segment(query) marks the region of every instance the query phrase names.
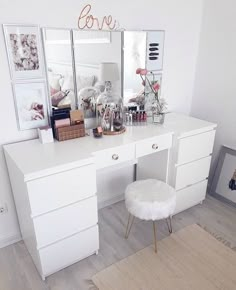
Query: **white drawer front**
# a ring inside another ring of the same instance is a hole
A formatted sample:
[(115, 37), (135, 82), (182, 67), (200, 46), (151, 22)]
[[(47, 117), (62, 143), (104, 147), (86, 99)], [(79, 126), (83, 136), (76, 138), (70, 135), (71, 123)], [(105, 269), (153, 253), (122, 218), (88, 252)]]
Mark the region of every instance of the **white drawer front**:
[(71, 237), (61, 241), (48, 247), (44, 248), (39, 251), (42, 267), (43, 275), (47, 276), (60, 270), (78, 261), (91, 255), (96, 252), (99, 248), (99, 243), (98, 226), (94, 226), (94, 227), (79, 233)]
[(215, 134), (215, 130), (214, 130), (207, 132), (189, 137), (184, 138), (179, 140), (179, 148), (177, 162), (179, 164), (187, 163), (195, 160), (203, 158), (208, 156), (212, 153), (214, 142)]
[(98, 219), (97, 212), (97, 197), (96, 196), (65, 207), (55, 211), (53, 211), (33, 219), (35, 230), (38, 248), (46, 246), (59, 240), (67, 237), (85, 229), (93, 226), (97, 224)]
[(207, 186), (207, 180), (206, 180), (176, 192), (176, 205), (175, 214), (180, 212), (193, 206), (198, 204), (205, 199)]
[(99, 151), (95, 153), (94, 154), (95, 158), (96, 168), (100, 169), (103, 168), (121, 163), (133, 160), (135, 157), (135, 145), (133, 144), (128, 144), (130, 145), (126, 145), (109, 149), (103, 151)]
[(82, 167), (52, 175), (31, 181), (27, 182), (30, 203), (32, 216), (36, 216), (67, 205), (92, 196), (96, 193), (96, 173), (94, 164)]
[(136, 143), (136, 158), (137, 158), (154, 153), (162, 150), (170, 148), (172, 145), (172, 135), (170, 134), (168, 135), (166, 135), (152, 138), (141, 141)]
[(211, 156), (204, 158), (184, 165), (178, 166), (176, 170), (177, 170), (176, 175), (176, 180), (175, 189), (178, 190), (186, 187), (196, 183), (202, 181), (208, 177), (210, 166), (211, 160)]

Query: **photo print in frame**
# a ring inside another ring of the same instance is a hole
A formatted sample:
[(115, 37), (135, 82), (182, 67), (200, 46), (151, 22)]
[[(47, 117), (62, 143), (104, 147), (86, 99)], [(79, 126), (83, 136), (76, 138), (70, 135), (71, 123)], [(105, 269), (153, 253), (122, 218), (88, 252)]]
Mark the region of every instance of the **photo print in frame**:
[(38, 78), (38, 79), (43, 77), (43, 65), (41, 49), (41, 36), (39, 28), (37, 25), (16, 25), (11, 24), (7, 25), (3, 25), (6, 46), (8, 57), (11, 76), (12, 80), (20, 80)]
[(48, 115), (47, 96), (46, 85), (44, 81), (37, 81), (33, 82), (21, 82), (13, 84), (13, 89), (15, 104), (15, 108), (18, 122), (18, 126), (20, 130), (25, 130), (39, 128), (48, 125)]
[(215, 195), (222, 198), (226, 201), (227, 201), (236, 205), (236, 150), (235, 148), (231, 148), (227, 146), (222, 146), (219, 157), (217, 165), (212, 184), (211, 189), (211, 194)]

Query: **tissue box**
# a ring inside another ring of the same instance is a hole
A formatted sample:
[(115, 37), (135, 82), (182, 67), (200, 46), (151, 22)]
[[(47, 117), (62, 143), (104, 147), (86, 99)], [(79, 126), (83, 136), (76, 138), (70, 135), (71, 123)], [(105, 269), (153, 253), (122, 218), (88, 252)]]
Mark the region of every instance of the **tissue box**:
[(39, 139), (42, 144), (54, 142), (52, 128), (51, 128), (47, 126), (48, 127), (44, 127), (38, 128), (38, 133)]

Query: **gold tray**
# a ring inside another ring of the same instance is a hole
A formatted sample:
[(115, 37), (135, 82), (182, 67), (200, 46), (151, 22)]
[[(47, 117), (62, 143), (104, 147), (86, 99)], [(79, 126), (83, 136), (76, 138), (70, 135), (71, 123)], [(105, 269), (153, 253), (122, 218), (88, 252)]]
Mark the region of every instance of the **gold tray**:
[(126, 129), (124, 126), (120, 131), (103, 131), (103, 135), (118, 135), (123, 133), (127, 130)]

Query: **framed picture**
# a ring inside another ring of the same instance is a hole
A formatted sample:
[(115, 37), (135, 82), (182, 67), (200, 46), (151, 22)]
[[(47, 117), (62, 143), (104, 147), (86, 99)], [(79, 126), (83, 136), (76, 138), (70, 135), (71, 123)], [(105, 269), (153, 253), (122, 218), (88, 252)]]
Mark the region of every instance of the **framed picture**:
[(13, 84), (13, 89), (15, 101), (15, 107), (18, 120), (19, 129), (24, 130), (37, 128), (48, 125), (48, 114), (47, 99), (46, 86), (44, 82), (40, 81), (36, 82), (28, 83), (25, 82)]
[(232, 202), (236, 204), (236, 149), (225, 146), (222, 146), (217, 166), (213, 180), (211, 190), (211, 194), (223, 197), (224, 200)]
[(161, 71), (163, 68), (163, 63), (164, 45), (165, 35), (165, 31), (148, 31), (147, 34), (147, 39), (146, 58), (146, 69), (149, 71)]
[(11, 76), (13, 80), (25, 79), (38, 78), (43, 78), (43, 64), (41, 50), (41, 36), (40, 32), (39, 27), (34, 25), (30, 26), (22, 25), (3, 25), (5, 40), (9, 63)]

